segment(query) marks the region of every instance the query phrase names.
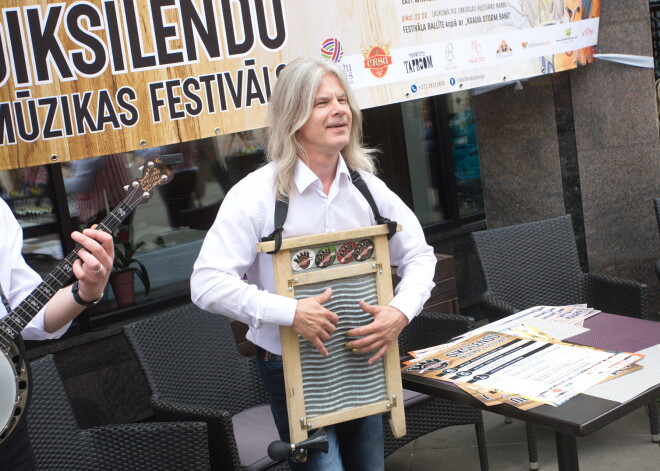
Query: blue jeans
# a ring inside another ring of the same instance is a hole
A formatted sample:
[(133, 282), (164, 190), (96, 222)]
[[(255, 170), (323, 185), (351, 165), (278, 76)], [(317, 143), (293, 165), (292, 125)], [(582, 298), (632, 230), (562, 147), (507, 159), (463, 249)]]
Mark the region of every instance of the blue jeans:
[[(289, 462), (292, 471), (384, 471), (384, 444), (382, 418), (380, 414), (325, 427), (329, 448), (327, 453), (316, 450), (308, 450), (308, 460), (304, 463), (297, 463)], [(281, 439), (286, 442), (290, 442), (283, 369), (282, 361), (263, 361), (257, 354), (257, 365), (265, 388), (269, 394), (271, 410)]]

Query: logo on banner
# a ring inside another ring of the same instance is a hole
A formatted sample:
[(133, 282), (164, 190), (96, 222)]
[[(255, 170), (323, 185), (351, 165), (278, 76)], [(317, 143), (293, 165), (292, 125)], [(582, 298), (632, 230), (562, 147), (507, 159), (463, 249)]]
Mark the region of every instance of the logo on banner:
[(481, 54), (482, 48), (481, 43), (476, 40), (471, 40), (471, 51), (472, 55), (469, 59), (470, 64), (477, 64), (483, 62), (486, 60), (485, 56)]
[(337, 38), (328, 38), (323, 41), (320, 52), (321, 52), (321, 56), (325, 59), (331, 60), (336, 63), (340, 61), (343, 56), (343, 49), (340, 42)]
[(327, 38), (322, 44), (320, 49), (321, 57), (328, 60), (338, 63), (344, 71), (350, 83), (353, 84), (353, 74), (351, 64), (339, 64), (342, 59), (344, 52), (340, 42), (337, 38)]
[(445, 65), (446, 70), (453, 70), (457, 69), (456, 60), (454, 54), (454, 45), (450, 42), (445, 45), (445, 55), (446, 67)]
[(578, 38), (579, 37), (572, 32), (572, 29), (567, 29), (565, 32), (565, 38), (561, 38), (564, 40), (573, 40)]
[(409, 59), (404, 61), (405, 70), (408, 74), (416, 72), (423, 70), (430, 69), (434, 68), (432, 55), (427, 55), (424, 51), (409, 53)]
[(378, 78), (382, 78), (387, 72), (390, 65), (392, 65), (392, 58), (390, 54), (390, 46), (391, 42), (386, 43), (388, 44), (372, 46), (369, 48), (362, 48), (362, 51), (364, 59), (364, 67), (370, 70), (373, 75)]
[(497, 56), (498, 58), (511, 56), (513, 52), (511, 48), (505, 40), (502, 40), (497, 50)]
[(560, 38), (556, 39), (556, 43), (564, 43), (566, 44), (572, 42), (577, 39), (578, 39), (578, 35), (574, 34), (571, 28), (567, 28), (564, 32), (562, 36)]
[(544, 47), (549, 46), (552, 42), (545, 40), (537, 42), (535, 42), (529, 43), (531, 42), (523, 41), (520, 46), (524, 49), (531, 49), (539, 47)]

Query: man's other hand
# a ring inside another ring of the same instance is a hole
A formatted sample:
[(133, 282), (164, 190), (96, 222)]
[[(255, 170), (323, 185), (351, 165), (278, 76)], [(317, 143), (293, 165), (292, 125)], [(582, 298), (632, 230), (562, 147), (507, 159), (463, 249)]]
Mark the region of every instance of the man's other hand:
[(322, 306), (329, 301), (332, 295), (332, 290), (329, 288), (320, 295), (298, 300), (294, 318), (292, 325), (293, 329), (300, 335), (311, 342), (323, 356), (328, 356), (328, 352), (324, 345), (336, 328), (338, 321), (338, 316), (334, 313)]
[(362, 353), (377, 352), (367, 362), (372, 364), (384, 356), (389, 346), (398, 336), (403, 329), (408, 323), (408, 318), (399, 310), (390, 306), (368, 305), (364, 300), (360, 300), (359, 305), (366, 312), (372, 314), (374, 318), (373, 322), (367, 325), (353, 329), (347, 332), (348, 337), (357, 338), (348, 342), (347, 346), (352, 349), (354, 353)]

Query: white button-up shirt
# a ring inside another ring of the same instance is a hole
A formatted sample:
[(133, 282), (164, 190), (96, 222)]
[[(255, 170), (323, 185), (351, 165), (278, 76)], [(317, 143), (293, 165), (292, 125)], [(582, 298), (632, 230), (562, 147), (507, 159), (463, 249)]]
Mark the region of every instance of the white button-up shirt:
[[(21, 228), (4, 200), (0, 199), (0, 283), (10, 305), (13, 309), (31, 293), (33, 289), (37, 287), (42, 280), (39, 275), (30, 268), (23, 258), (21, 252), (23, 240)], [(44, 309), (38, 312), (22, 331), (22, 337), (27, 340), (40, 340), (58, 338), (68, 329), (70, 322), (53, 333), (45, 332), (44, 327)], [(7, 314), (4, 304), (0, 303), (0, 317), (3, 321)], [(16, 328), (11, 322), (10, 327)]]
[[(281, 354), (279, 326), (293, 324), (297, 300), (275, 294), (274, 272), (271, 255), (256, 252), (256, 244), (274, 230), (275, 195), (274, 186), (275, 164), (269, 163), (243, 179), (228, 192), (215, 221), (205, 239), (191, 276), (191, 293), (193, 302), (206, 311), (223, 314), (248, 324), (250, 328), (247, 338), (257, 345), (273, 353)], [(287, 237), (317, 234), (351, 229), (377, 224), (369, 204), (352, 182), (345, 161), (340, 157), (335, 177), (328, 195), (324, 194), (321, 180), (299, 159), (295, 175), (295, 195), (290, 195), (288, 213), (282, 236)], [(433, 278), (436, 260), (432, 248), (426, 243), (422, 229), (414, 213), (377, 177), (360, 171), (371, 192), (381, 215), (401, 224), (402, 230), (389, 240), (391, 263), (397, 267), (401, 281), (395, 290), (395, 296), (389, 304), (403, 312), (411, 320), (420, 312), (434, 285)], [(243, 274), (247, 274), (248, 284), (242, 280)]]

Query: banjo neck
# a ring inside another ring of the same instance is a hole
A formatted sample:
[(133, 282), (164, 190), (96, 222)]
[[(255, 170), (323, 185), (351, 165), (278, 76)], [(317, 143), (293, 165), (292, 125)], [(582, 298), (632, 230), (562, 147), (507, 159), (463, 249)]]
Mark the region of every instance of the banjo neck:
[[(77, 244), (74, 249), (61, 261), (25, 299), (0, 322), (0, 347), (1, 351), (7, 351), (14, 340), (26, 326), (57, 292), (69, 282), (73, 275), (72, 265), (78, 257), (78, 252), (83, 245)], [(169, 165), (180, 163), (183, 159), (182, 154), (173, 154), (160, 157), (155, 156), (147, 162), (143, 168), (144, 174), (142, 178), (134, 180), (131, 185), (124, 187), (128, 192), (127, 196), (98, 224), (97, 229), (112, 233), (129, 214), (140, 204), (151, 196), (149, 192), (153, 187), (163, 185), (172, 180), (173, 172)]]
[[(0, 324), (0, 348), (6, 349), (27, 325), (55, 294), (58, 290), (65, 286), (71, 279), (73, 275), (72, 265), (78, 257), (78, 252), (82, 245), (77, 244), (74, 249), (69, 253), (17, 307), (4, 318)], [(99, 223), (97, 229), (112, 233), (134, 208), (139, 203), (135, 202), (132, 208), (126, 201), (132, 196), (129, 195), (105, 218)]]

